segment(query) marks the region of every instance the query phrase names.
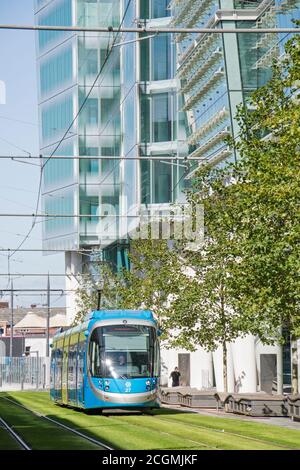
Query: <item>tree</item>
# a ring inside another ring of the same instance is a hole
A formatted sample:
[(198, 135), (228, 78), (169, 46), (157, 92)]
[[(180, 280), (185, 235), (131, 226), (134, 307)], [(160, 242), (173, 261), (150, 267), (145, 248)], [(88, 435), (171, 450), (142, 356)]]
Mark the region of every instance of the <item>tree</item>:
[(224, 391), (228, 392), (227, 361), (227, 344), (251, 332), (251, 323), (246, 320), (242, 311), (234, 308), (234, 302), (238, 285), (236, 278), (237, 267), (240, 261), (240, 252), (235, 233), (237, 220), (235, 209), (235, 195), (231, 190), (228, 183), (230, 175), (227, 170), (207, 167), (198, 171), (194, 180), (192, 188), (188, 193), (188, 201), (192, 208), (200, 205), (204, 206), (205, 236), (203, 242), (191, 247), (189, 242), (183, 240), (180, 249), (180, 254), (185, 266), (184, 272), (191, 272), (183, 286), (181, 294), (172, 302), (167, 323), (169, 329), (174, 330), (171, 346), (180, 346), (192, 351), (200, 346), (209, 351), (213, 351), (222, 345), (223, 353), (223, 375)]
[(228, 194), (227, 173), (211, 168), (198, 173), (192, 189), (188, 194), (188, 202), (193, 209), (203, 203), (205, 210), (206, 235), (204, 240), (196, 242), (188, 238), (164, 240), (138, 240), (132, 242), (130, 258), (132, 266), (131, 272), (124, 272), (124, 284), (119, 294), (124, 307), (138, 308), (143, 307), (152, 309), (158, 317), (163, 331), (164, 345), (168, 347), (181, 347), (192, 351), (201, 345), (205, 350), (213, 351), (221, 345), (223, 349), (223, 367), (224, 389), (228, 391), (227, 368), (227, 343), (249, 332), (250, 323), (245, 322), (242, 314), (232, 309), (232, 297), (235, 285), (234, 276), (235, 268), (238, 258), (237, 248), (234, 248), (232, 210), (232, 201), (224, 197)]
[[(233, 189), (238, 193), (238, 208), (241, 217), (237, 229), (242, 255), (238, 276), (240, 287), (237, 301), (247, 316), (265, 318), (265, 322), (260, 322), (261, 328), (256, 332), (264, 339), (274, 333), (275, 328), (279, 332), (282, 325), (287, 325), (294, 339), (300, 335), (300, 215), (299, 207), (300, 195), (299, 179), (300, 175), (300, 109), (299, 104), (300, 80), (300, 39), (298, 34), (286, 43), (285, 55), (274, 62), (272, 79), (264, 86), (251, 95), (246, 105), (239, 108), (237, 118), (240, 128), (240, 140), (232, 143), (240, 154), (239, 164), (235, 166), (235, 173), (238, 183)], [(294, 376), (294, 389), (296, 392), (296, 381)]]
[(101, 308), (116, 308), (118, 303), (118, 293), (120, 281), (119, 277), (115, 274), (113, 270), (107, 263), (99, 262), (94, 262), (93, 267), (95, 272), (92, 276), (92, 273), (82, 274), (79, 280), (79, 285), (76, 294), (77, 313), (74, 320), (74, 324), (80, 323), (88, 313), (97, 309), (98, 301), (98, 295), (100, 292), (101, 298)]

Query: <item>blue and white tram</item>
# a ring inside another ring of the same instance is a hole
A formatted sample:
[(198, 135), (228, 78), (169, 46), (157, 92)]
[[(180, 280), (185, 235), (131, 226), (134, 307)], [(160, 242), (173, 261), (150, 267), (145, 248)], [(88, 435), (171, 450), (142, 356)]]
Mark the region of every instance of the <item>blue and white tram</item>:
[(55, 335), (52, 346), (50, 392), (51, 399), (57, 403), (85, 409), (122, 408), (150, 408), (159, 407), (160, 356), (157, 323), (150, 311), (116, 310), (92, 311), (81, 324)]

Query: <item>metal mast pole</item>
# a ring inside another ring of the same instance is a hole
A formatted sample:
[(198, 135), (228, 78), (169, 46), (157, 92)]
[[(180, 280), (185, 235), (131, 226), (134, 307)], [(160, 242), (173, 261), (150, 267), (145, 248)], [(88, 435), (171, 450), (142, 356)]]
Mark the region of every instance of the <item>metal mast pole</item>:
[(50, 320), (50, 277), (48, 272), (47, 291), (47, 316), (46, 335), (46, 357), (49, 357), (49, 338)]
[(13, 303), (14, 299), (13, 288), (13, 280), (11, 280), (11, 312), (10, 331), (10, 361), (12, 364), (13, 350), (13, 337), (14, 333), (13, 329), (14, 317), (14, 307)]

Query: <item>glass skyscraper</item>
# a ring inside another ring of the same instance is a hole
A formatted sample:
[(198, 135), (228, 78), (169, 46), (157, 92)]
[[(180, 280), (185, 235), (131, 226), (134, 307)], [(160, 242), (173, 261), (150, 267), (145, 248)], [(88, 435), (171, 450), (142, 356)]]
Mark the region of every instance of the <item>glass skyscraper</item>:
[[(101, 258), (111, 263), (116, 269), (127, 265), (127, 232), (137, 224), (137, 216), (144, 207), (151, 208), (157, 205), (164, 207), (183, 198), (185, 167), (177, 158), (187, 155), (185, 114), (181, 111), (182, 99), (178, 91), (178, 80), (176, 76), (176, 54), (173, 35), (163, 35), (127, 33), (119, 36), (113, 48), (114, 33), (39, 31), (37, 38), (39, 89), (40, 140), (41, 153), (44, 162), (42, 194), (42, 209), (48, 214), (58, 214), (67, 216), (50, 218), (44, 223), (43, 238), (43, 249), (65, 249), (67, 273), (81, 272), (92, 268), (89, 256), (77, 252), (84, 248), (100, 250)], [(147, 25), (153, 27), (170, 25), (171, 18), (167, 0), (36, 0), (36, 24), (49, 26), (118, 27), (126, 11), (123, 26)], [(73, 287), (73, 282), (67, 280), (67, 287)], [(75, 306), (71, 300), (70, 309)]]

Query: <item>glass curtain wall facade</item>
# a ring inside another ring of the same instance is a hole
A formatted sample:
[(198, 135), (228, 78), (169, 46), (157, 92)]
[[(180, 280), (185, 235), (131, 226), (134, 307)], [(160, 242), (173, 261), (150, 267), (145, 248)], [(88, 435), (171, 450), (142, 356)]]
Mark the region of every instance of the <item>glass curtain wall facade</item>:
[[(196, 35), (178, 34), (175, 39), (177, 48), (178, 62), (177, 76), (181, 82), (181, 91), (184, 97), (183, 109), (188, 123), (189, 160), (200, 159), (191, 163), (190, 179), (199, 164), (214, 164), (223, 165), (225, 161), (236, 158), (224, 142), (224, 138), (230, 134), (238, 138), (239, 131), (235, 118), (237, 104), (242, 103), (250, 92), (265, 84), (270, 77), (270, 68), (273, 58), (283, 53), (283, 46), (288, 37), (288, 34), (230, 34), (222, 35), (209, 33)], [(292, 19), (299, 19), (299, 0), (172, 0), (171, 5), (173, 18), (172, 25), (186, 27), (239, 28), (293, 26)]]
[[(108, 34), (41, 31), (38, 36), (37, 44), (39, 83), (39, 108), (41, 128), (40, 133), (40, 147), (45, 165), (43, 173), (43, 210), (49, 214), (67, 214), (75, 217), (49, 219), (44, 226), (44, 248), (76, 249), (84, 245), (98, 244), (100, 237), (103, 237), (99, 209), (109, 201), (110, 206), (118, 208), (119, 188), (118, 164), (114, 169), (112, 160), (91, 159), (87, 157), (115, 157), (120, 155), (120, 55), (117, 49), (113, 50), (101, 76), (90, 93), (91, 87), (99, 71), (103, 65), (111, 38)], [(36, 0), (36, 23), (41, 25), (62, 26), (76, 25), (85, 27), (119, 25), (119, 0), (92, 1), (74, 0)], [(76, 120), (77, 113), (84, 101), (85, 105)], [(74, 156), (78, 159), (67, 158)]]
[[(44, 249), (60, 248), (68, 251), (86, 247), (100, 248), (104, 259), (112, 262), (120, 267), (126, 265), (127, 233), (136, 223), (141, 206), (162, 204), (167, 205), (183, 198), (182, 192), (186, 167), (175, 158), (187, 155), (188, 147), (186, 142), (187, 128), (185, 113), (181, 111), (183, 99), (178, 90), (179, 81), (176, 77), (176, 55), (174, 39), (171, 35), (140, 35), (133, 33), (120, 35), (107, 61), (106, 57), (113, 40), (113, 33), (98, 33), (41, 31), (37, 35), (37, 45), (39, 88), (40, 141), (41, 152), (45, 166), (43, 172), (42, 201), (43, 209), (48, 214), (62, 214), (70, 217), (49, 218), (43, 228)], [(36, 0), (35, 10), (36, 24), (58, 26), (106, 27), (111, 26), (118, 27), (128, 4), (128, 0)], [(138, 24), (156, 26), (168, 26), (171, 21), (171, 13), (166, 0), (132, 0), (122, 26), (134, 26)], [(163, 157), (173, 156), (174, 160), (163, 161)], [(94, 82), (101, 69), (100, 78)]]

